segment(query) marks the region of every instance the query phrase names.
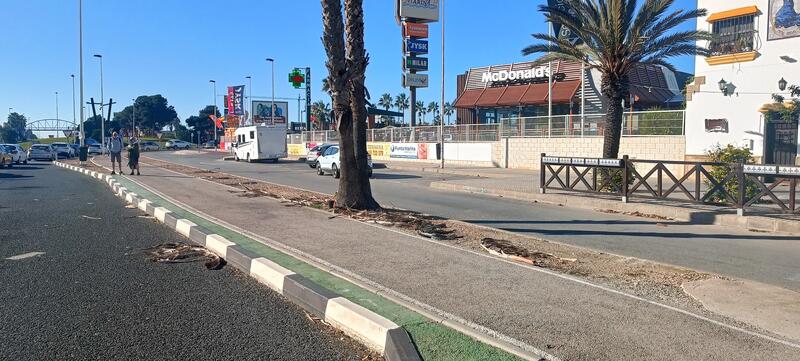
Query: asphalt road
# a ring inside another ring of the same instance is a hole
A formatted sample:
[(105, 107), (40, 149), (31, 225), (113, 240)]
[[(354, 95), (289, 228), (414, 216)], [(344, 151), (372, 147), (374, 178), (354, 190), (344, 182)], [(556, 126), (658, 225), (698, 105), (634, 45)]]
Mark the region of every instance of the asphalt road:
[[(375, 169), (372, 185), (374, 196), (383, 205), (415, 210), (439, 216), (461, 220), (613, 253), (677, 265), (739, 278), (749, 279), (800, 291), (800, 249), (797, 237), (739, 231), (711, 225), (691, 225), (678, 222), (666, 222), (636, 217), (519, 201), (490, 196), (444, 191), (430, 188), (430, 182), (467, 177), (385, 169)], [(304, 163), (284, 160), (277, 164), (265, 163), (248, 164), (221, 160), (222, 156), (218, 153), (191, 154), (170, 152), (147, 153), (155, 158), (206, 168), (332, 194), (337, 190), (338, 182), (330, 176), (320, 177)]]
[[(59, 169), (45, 163), (33, 164), (0, 170), (0, 323), (0, 360), (86, 359), (213, 360), (220, 359), (263, 360), (360, 360), (369, 353), (360, 345), (334, 331), (307, 318), (301, 309), (231, 267), (216, 271), (206, 270), (202, 263), (163, 264), (151, 262), (141, 249), (157, 244), (182, 241), (182, 237), (151, 219), (138, 217), (144, 213), (128, 208), (99, 183), (76, 173)], [(32, 252), (44, 252), (35, 256), (14, 260), (6, 259)]]

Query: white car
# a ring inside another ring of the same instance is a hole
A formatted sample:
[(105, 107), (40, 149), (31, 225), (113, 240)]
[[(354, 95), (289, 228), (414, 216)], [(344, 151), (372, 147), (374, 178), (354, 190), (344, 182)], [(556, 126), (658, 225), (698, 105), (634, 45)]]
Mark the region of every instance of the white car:
[[(340, 178), (340, 154), (338, 145), (334, 145), (327, 148), (321, 156), (317, 158), (317, 174), (322, 175), (329, 173), (335, 178)], [(370, 178), (373, 172), (372, 169), (373, 165), (371, 156), (369, 154), (367, 160), (369, 168), (368, 175)]]
[(70, 158), (74, 157), (74, 149), (72, 148), (66, 143), (65, 143), (56, 142), (51, 144), (52, 148), (53, 148), (57, 155), (57, 157), (61, 157)]
[(35, 144), (30, 147), (28, 151), (27, 158), (31, 160), (40, 160), (53, 161), (57, 159), (57, 154), (55, 150), (50, 145), (46, 144)]
[(140, 143), (140, 150), (143, 151), (157, 151), (161, 148), (160, 147), (157, 142), (149, 141), (145, 141)]
[(316, 168), (317, 160), (327, 149), (336, 144), (321, 144), (313, 147), (308, 151), (306, 158), (306, 163), (312, 168)]
[(97, 143), (95, 144), (91, 144), (87, 146), (87, 153), (89, 154), (102, 155), (103, 153), (102, 147), (101, 144)]
[(192, 146), (192, 144), (188, 142), (180, 140), (174, 139), (170, 140), (165, 143), (165, 148), (168, 149), (190, 149)]
[(26, 151), (18, 144), (2, 144), (11, 153), (12, 161), (17, 164), (28, 164), (28, 159)]

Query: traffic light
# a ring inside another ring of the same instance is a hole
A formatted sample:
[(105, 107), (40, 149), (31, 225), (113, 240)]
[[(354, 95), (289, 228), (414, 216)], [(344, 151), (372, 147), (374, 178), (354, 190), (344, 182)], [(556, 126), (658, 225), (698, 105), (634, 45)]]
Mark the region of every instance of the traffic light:
[(298, 68), (295, 68), (289, 75), (289, 82), (292, 83), (293, 87), (296, 88), (300, 88), (305, 82), (305, 77)]

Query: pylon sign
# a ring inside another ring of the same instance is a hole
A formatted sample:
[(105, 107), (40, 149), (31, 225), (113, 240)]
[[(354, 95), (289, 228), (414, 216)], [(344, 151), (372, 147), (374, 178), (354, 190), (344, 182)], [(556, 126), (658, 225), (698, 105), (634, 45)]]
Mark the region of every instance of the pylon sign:
[(302, 85), (306, 83), (306, 80), (304, 75), (301, 71), (300, 69), (296, 68), (290, 73), (288, 78), (293, 87), (299, 89)]

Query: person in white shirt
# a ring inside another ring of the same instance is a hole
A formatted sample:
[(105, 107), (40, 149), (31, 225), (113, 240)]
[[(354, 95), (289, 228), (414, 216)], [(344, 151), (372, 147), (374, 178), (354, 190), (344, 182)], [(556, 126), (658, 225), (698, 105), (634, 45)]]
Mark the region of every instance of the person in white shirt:
[(122, 139), (117, 132), (113, 132), (110, 140), (108, 145), (111, 159), (112, 166), (112, 170), (111, 174), (116, 174), (114, 164), (116, 160), (121, 175), (123, 173), (121, 165), (121, 153), (123, 148), (123, 144)]

